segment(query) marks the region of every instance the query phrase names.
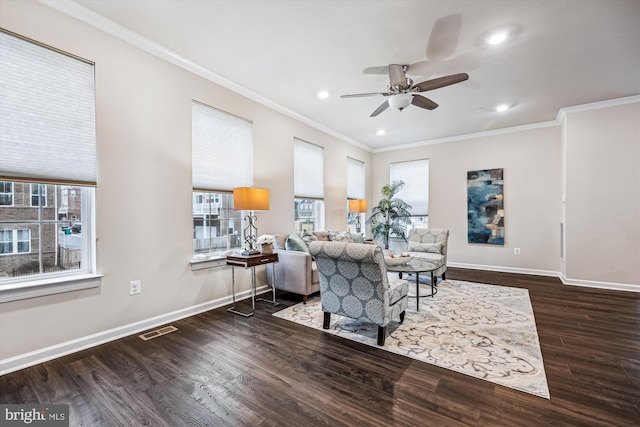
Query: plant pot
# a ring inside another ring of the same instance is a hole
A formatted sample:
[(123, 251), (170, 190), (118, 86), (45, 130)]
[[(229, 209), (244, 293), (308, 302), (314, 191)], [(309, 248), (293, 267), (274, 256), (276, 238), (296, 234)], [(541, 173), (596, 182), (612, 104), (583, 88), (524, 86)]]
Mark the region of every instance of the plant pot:
[(271, 244), (261, 244), (261, 253), (265, 254), (269, 254), (273, 253), (273, 245)]

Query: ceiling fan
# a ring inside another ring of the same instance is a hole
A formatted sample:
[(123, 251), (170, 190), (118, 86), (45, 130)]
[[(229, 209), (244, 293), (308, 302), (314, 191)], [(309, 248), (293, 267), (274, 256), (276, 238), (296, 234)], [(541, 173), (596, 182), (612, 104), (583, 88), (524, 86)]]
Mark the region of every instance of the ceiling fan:
[(406, 77), (406, 72), (410, 69), (408, 65), (392, 64), (388, 66), (388, 72), (390, 81), (387, 92), (380, 92), (342, 95), (341, 98), (348, 98), (372, 96), (381, 96), (390, 97), (369, 116), (374, 117), (390, 107), (396, 110), (401, 111), (410, 105), (414, 105), (421, 108), (432, 110), (438, 107), (437, 103), (419, 94), (419, 93), (443, 87), (465, 81), (470, 77), (465, 73), (454, 74), (425, 81), (414, 85), (412, 79)]

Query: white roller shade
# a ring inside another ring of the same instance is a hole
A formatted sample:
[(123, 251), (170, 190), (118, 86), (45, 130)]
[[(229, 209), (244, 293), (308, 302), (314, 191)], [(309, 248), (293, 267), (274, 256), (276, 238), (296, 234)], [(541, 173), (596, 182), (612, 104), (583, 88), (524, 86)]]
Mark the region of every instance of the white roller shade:
[(424, 216), (428, 215), (429, 190), (429, 159), (424, 159), (390, 164), (390, 181), (402, 180), (406, 183), (402, 190), (395, 195), (412, 206), (410, 211), (412, 216)]
[(253, 151), (252, 128), (251, 122), (197, 102), (192, 102), (192, 172), (193, 188), (201, 190), (231, 191), (236, 187), (248, 187), (253, 185)]
[(324, 152), (323, 148), (294, 138), (294, 196), (297, 198), (324, 199)]
[(365, 163), (351, 158), (347, 158), (347, 199), (365, 199)]
[(4, 32), (0, 31), (0, 177), (42, 181), (69, 182), (96, 185), (95, 89), (93, 64)]

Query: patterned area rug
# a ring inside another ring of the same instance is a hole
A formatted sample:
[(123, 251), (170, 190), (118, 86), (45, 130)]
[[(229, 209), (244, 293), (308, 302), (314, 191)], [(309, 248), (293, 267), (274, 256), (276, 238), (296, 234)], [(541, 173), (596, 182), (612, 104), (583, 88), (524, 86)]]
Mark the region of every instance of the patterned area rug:
[[(404, 324), (392, 322), (387, 329), (388, 335), (383, 349), (398, 354), (548, 399), (549, 392), (532, 308), (527, 290), (523, 289), (458, 281), (447, 280), (440, 283), (435, 297), (420, 298), (420, 310), (416, 311), (415, 298), (410, 298)], [(326, 332), (376, 347), (377, 326), (332, 314), (330, 328)], [(321, 330), (323, 317), (320, 298), (314, 298), (305, 305), (301, 303), (273, 314), (278, 317)], [(429, 288), (425, 285), (422, 292)], [(411, 286), (415, 293), (415, 285)]]

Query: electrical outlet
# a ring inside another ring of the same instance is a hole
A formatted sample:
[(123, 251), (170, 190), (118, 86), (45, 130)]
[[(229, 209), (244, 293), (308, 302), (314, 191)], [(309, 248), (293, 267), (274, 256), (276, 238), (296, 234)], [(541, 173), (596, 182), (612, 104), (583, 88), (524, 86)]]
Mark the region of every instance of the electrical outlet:
[(514, 255), (520, 255), (521, 251), (520, 248), (514, 248)]
[(130, 295), (136, 295), (141, 293), (141, 281), (139, 280), (133, 280), (135, 281), (130, 281)]

